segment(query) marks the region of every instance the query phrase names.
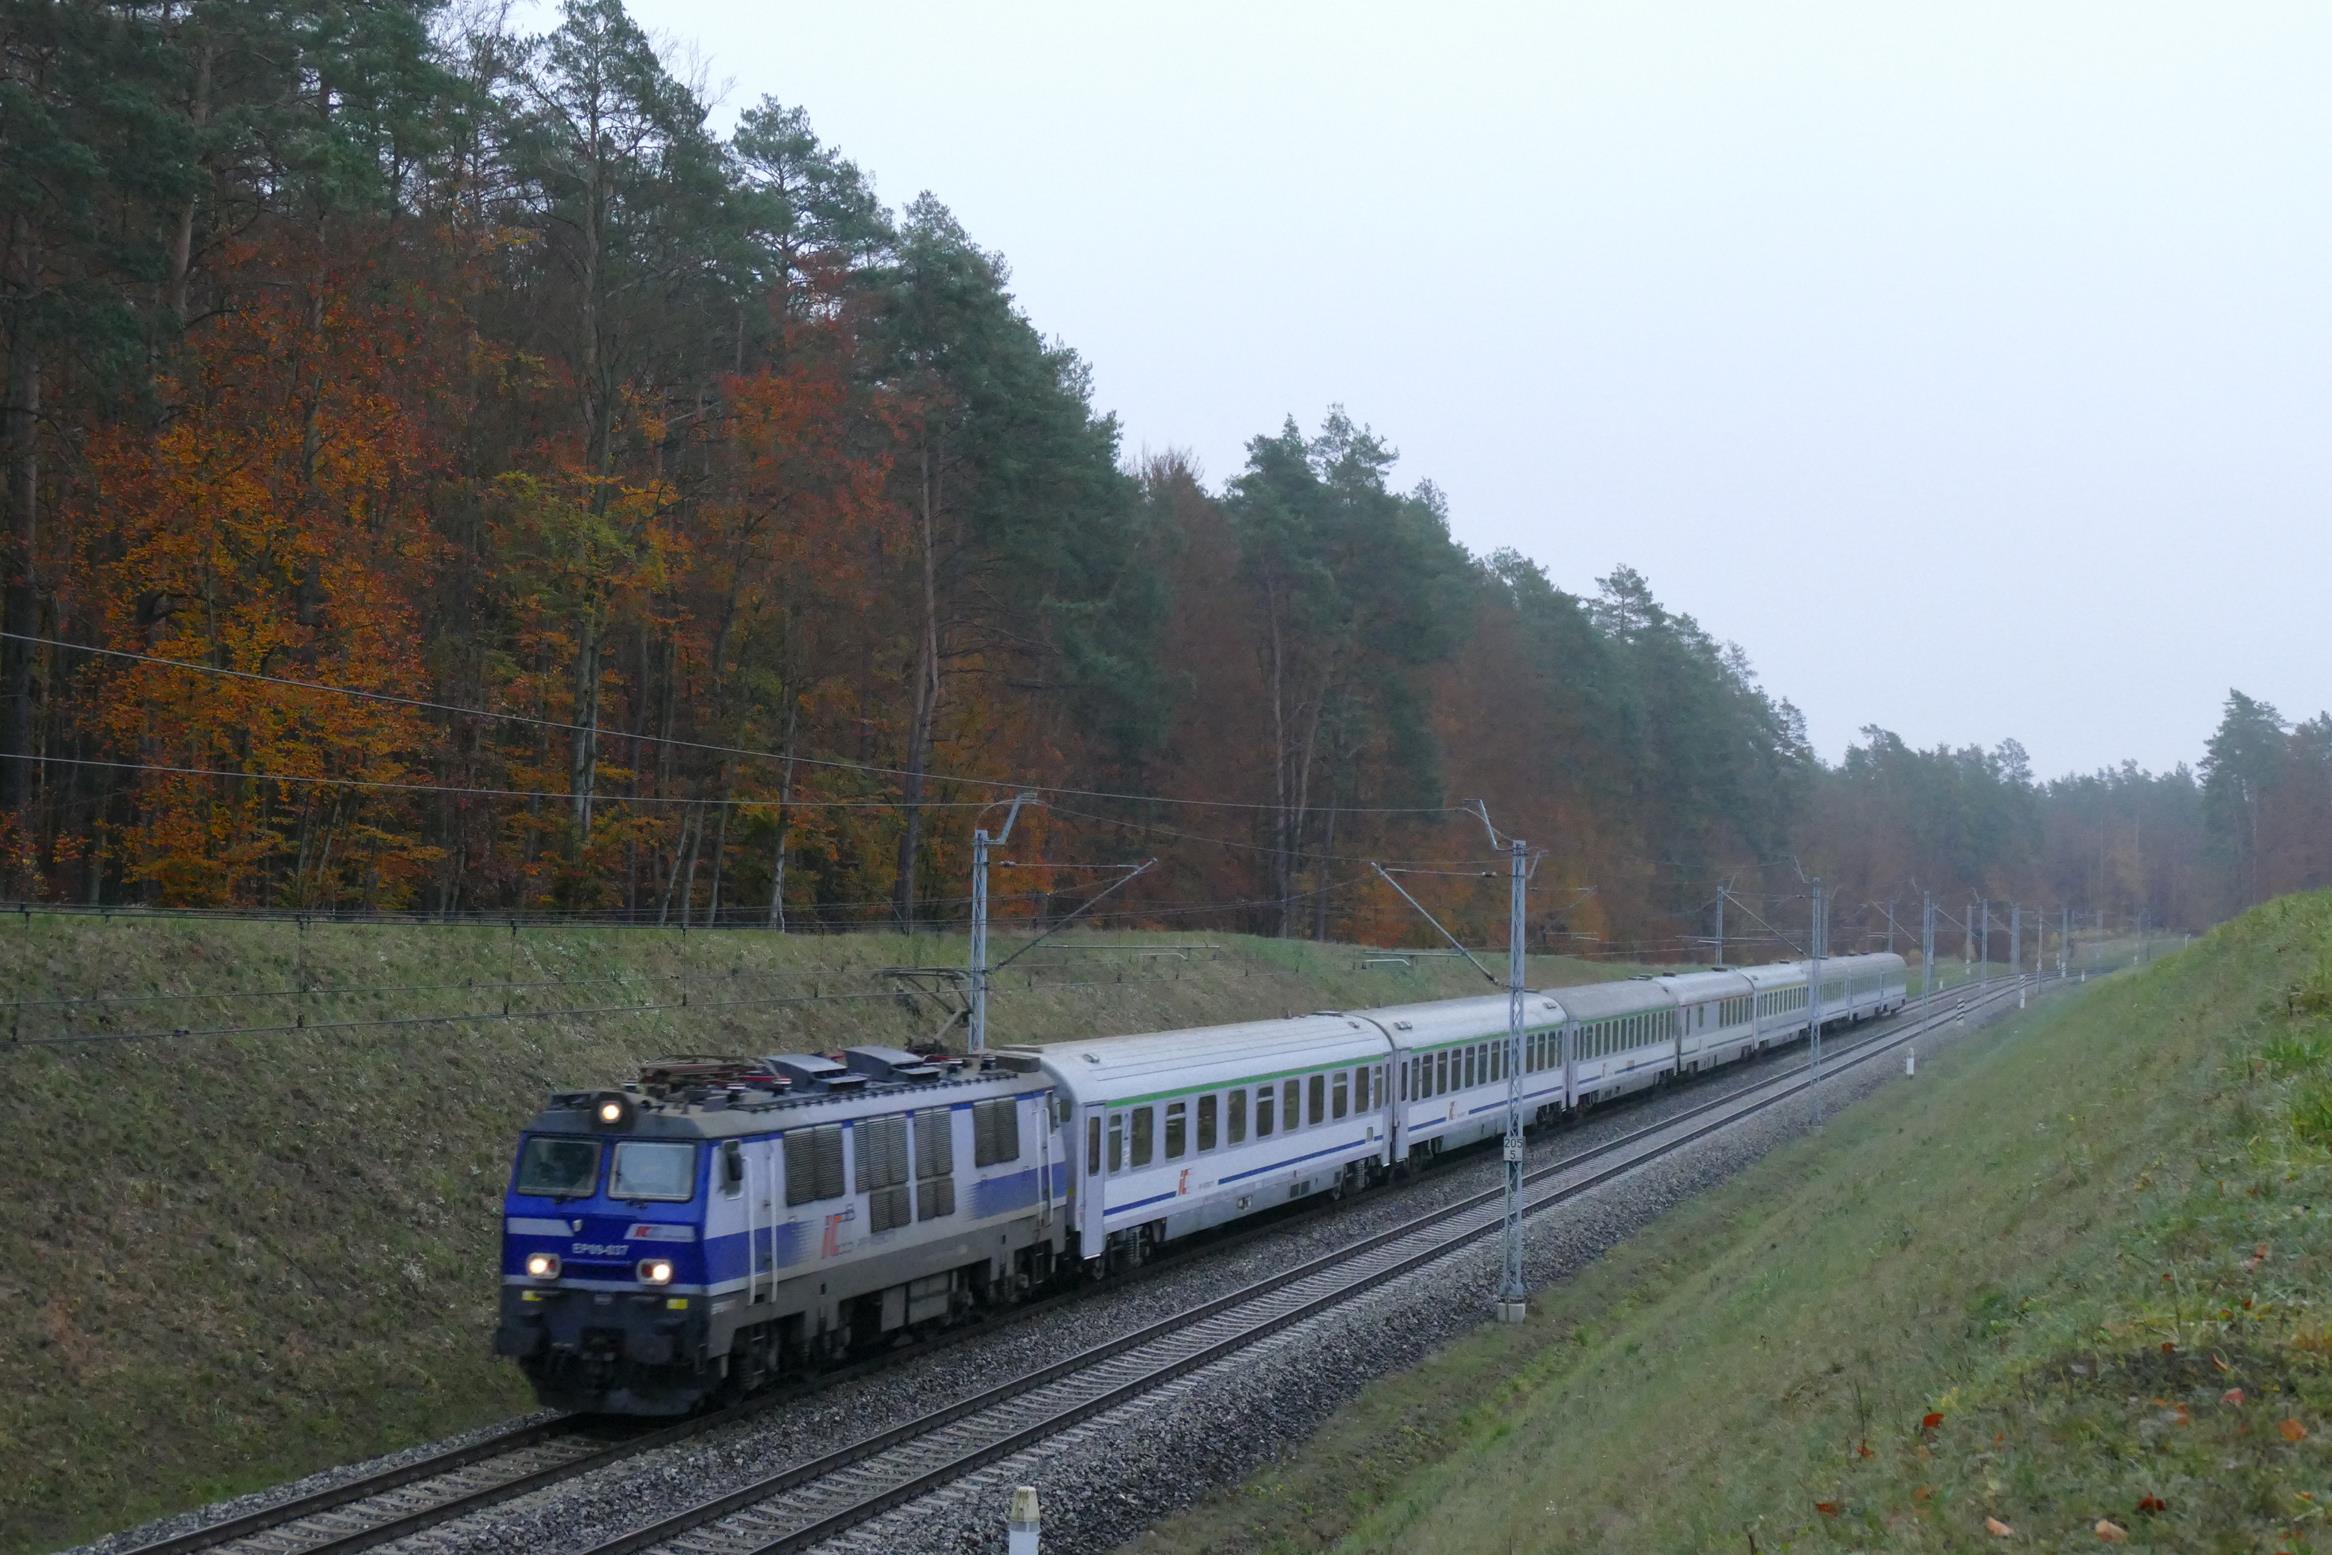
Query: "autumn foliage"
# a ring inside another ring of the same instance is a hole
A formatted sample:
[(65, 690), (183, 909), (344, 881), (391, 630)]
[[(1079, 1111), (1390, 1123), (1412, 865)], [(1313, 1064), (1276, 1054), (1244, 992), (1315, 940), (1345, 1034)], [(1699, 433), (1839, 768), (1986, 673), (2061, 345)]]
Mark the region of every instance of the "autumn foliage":
[[(1172, 454), (1131, 467), (1077, 360), (1015, 307), (1006, 268), (927, 194), (894, 213), (798, 110), (764, 101), (724, 137), (615, 0), (570, 0), (540, 38), (426, 4), (76, 2), (11, 11), (0, 174), (0, 467), (7, 587), (0, 664), (0, 860), (9, 894), (71, 901), (339, 910), (596, 912), (667, 921), (832, 925), (958, 918), (974, 818), (1023, 783), (1051, 790), (1017, 836), (1000, 911), (1057, 914), (1102, 878), (1070, 866), (1162, 859), (1115, 907), (1149, 921), (1396, 940), (1419, 926), (1365, 871), (1371, 857), (1457, 866), (1427, 889), (1475, 933), (1501, 922), (1502, 888), (1465, 879), (1487, 851), (1463, 801), (1549, 848), (1535, 933), (1587, 954), (1699, 955), (1719, 879), (1801, 922), (1793, 856), (1874, 902), (1916, 877), (1942, 892), (2032, 895), (2191, 922), (2273, 877), (2271, 832), (2323, 810), (2318, 757), (2238, 753), (2281, 774), (2288, 800), (2124, 772), (2043, 789), (2014, 750), (1914, 752), (1875, 728), (1839, 770), (1814, 760), (1794, 709), (1625, 567), (1580, 599), (1520, 555), (1468, 556), (1434, 487), (1395, 488), (1392, 447), (1342, 411), (1261, 434), (1215, 490)], [(2131, 820), (2159, 823), (2125, 859)]]

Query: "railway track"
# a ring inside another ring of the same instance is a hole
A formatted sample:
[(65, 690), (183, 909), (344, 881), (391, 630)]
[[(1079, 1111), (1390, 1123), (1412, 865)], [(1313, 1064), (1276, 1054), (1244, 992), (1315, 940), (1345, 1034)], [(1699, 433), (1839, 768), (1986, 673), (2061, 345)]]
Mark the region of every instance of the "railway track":
[[(1492, 1190), (1451, 1204), (1067, 1359), (821, 1456), (769, 1475), (593, 1546), (587, 1555), (786, 1555), (828, 1541), (879, 1515), (1383, 1284), (1455, 1254), (1496, 1231), (1502, 1220), (1502, 1190)], [(1827, 1060), (1820, 1080), (1804, 1065), (1532, 1171), (1525, 1177), (1525, 1216), (1538, 1214), (1958, 1020), (1961, 998), (1946, 994), (1947, 1007), (1859, 1041)], [(1990, 1007), (2016, 993), (2014, 982), (1966, 1000), (1971, 1009)]]
[[(1494, 1190), (1455, 1203), (1193, 1310), (616, 1538), (591, 1553), (613, 1555), (669, 1544), (675, 1551), (778, 1553), (816, 1543), (953, 1477), (1472, 1241), (1499, 1223), (1500, 1194)], [(659, 1426), (577, 1416), (537, 1421), (121, 1552), (125, 1555), (353, 1555), (819, 1393), (884, 1364), (880, 1358), (839, 1368), (719, 1411)], [(1525, 1182), (1534, 1189), (1592, 1162), (1621, 1158), (1587, 1180), (1531, 1199), (1533, 1213), (1805, 1089), (1802, 1063), (1534, 1171)], [(1957, 987), (1910, 1001), (1897, 1022), (1935, 1004), (1944, 1010), (1834, 1048), (1825, 1070), (1838, 1073), (1952, 1019), (1960, 999), (1988, 1004), (2014, 991), (1998, 982)], [(919, 1355), (1030, 1320), (1086, 1292), (1073, 1290), (917, 1346)], [(1217, 1254), (1285, 1228), (1291, 1220), (1278, 1217), (1196, 1245), (1194, 1254)], [(1642, 1142), (1712, 1117), (1657, 1151), (1629, 1153)], [(1151, 1278), (1179, 1267), (1186, 1259), (1168, 1256), (1147, 1266), (1136, 1278)], [(762, 1531), (735, 1538), (722, 1532), (731, 1518)], [(754, 1508), (797, 1488), (782, 1512)]]

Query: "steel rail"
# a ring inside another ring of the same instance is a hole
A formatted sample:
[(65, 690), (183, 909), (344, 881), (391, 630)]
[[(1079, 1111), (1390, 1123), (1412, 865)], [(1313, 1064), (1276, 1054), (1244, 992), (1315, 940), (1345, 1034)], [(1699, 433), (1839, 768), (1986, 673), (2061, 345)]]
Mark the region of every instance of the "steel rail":
[[(1496, 1230), (1502, 1189), (1491, 1189), (1437, 1209), (1192, 1308), (818, 1457), (760, 1478), (589, 1548), (587, 1555), (632, 1555), (661, 1546), (690, 1555), (784, 1555), (830, 1539), (873, 1517), (1398, 1277), (1455, 1254)], [(2013, 995), (2020, 980), (1993, 980), (1971, 1001), (1967, 984), (1907, 1003), (1953, 1002), (1899, 1030), (1872, 1033), (1840, 1053), (1817, 1079), (1807, 1063), (1532, 1171), (1526, 1182), (1539, 1187), (1660, 1134), (1674, 1136), (1533, 1197), (1523, 1213), (1537, 1215), (1800, 1094), (1960, 1018), (1966, 1006), (1985, 1009)], [(832, 1481), (838, 1496), (794, 1496), (774, 1510), (768, 1502), (822, 1481)], [(1165, 1353), (1145, 1362), (1133, 1353), (1153, 1347)], [(711, 1526), (734, 1515), (742, 1525), (729, 1530)], [(994, 1414), (993, 1429), (980, 1433), (978, 1417)], [(1038, 1397), (1059, 1382), (1059, 1399)], [(1080, 1379), (1097, 1384), (1077, 1395)]]

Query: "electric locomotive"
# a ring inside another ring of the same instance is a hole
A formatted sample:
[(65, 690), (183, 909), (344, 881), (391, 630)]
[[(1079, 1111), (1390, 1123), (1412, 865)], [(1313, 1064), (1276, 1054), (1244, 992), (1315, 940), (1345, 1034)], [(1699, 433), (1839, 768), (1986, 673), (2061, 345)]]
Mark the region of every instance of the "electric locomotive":
[(743, 1393), (783, 1370), (839, 1355), (1019, 1294), (1051, 1277), (1063, 1247), (1066, 1179), (1050, 1080), (1028, 1059), (930, 1060), (894, 1048), (856, 1047), (839, 1054), (658, 1061), (620, 1089), (554, 1094), (523, 1132), (506, 1196), (498, 1354), (516, 1359), (546, 1406), (581, 1411), (670, 1416)]

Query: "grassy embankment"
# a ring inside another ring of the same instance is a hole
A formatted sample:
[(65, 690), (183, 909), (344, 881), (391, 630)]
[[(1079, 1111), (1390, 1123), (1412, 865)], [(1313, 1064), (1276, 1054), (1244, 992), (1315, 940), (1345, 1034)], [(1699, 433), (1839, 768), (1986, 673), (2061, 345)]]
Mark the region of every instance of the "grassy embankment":
[(1920, 1071), (1648, 1228), (1573, 1281), (1541, 1293), (1526, 1325), (1483, 1329), (1415, 1370), (1381, 1381), (1293, 1457), (1137, 1542), (1138, 1551), (1466, 1552), (2071, 1550), (2111, 1545), (2188, 1552), (2332, 1551), (2332, 1312), (2323, 1301), (2332, 1240), (2332, 894), (2273, 903), (2167, 958), (1920, 1059)]
[[(961, 965), (962, 940), (597, 929), (384, 926), (36, 917), (0, 919), (0, 983), (18, 1003), (0, 1017), (0, 1174), (22, 1243), (0, 1271), (0, 1551), (34, 1550), (509, 1414), (529, 1405), (510, 1368), (489, 1357), (501, 1186), (514, 1133), (547, 1089), (620, 1079), (640, 1057), (677, 1050), (763, 1052), (926, 1039), (941, 1017), (890, 995), (872, 970), (901, 963)], [(995, 1042), (1042, 1040), (1481, 992), (1473, 969), (1444, 957), (1364, 970), (1352, 948), (1202, 936), (1106, 934), (1035, 953), (1002, 976), (990, 1010)], [(375, 1018), (678, 1003), (687, 1009), (43, 1046), (41, 1037)], [(1573, 982), (1627, 971), (1551, 959), (1533, 963), (1533, 977)]]

